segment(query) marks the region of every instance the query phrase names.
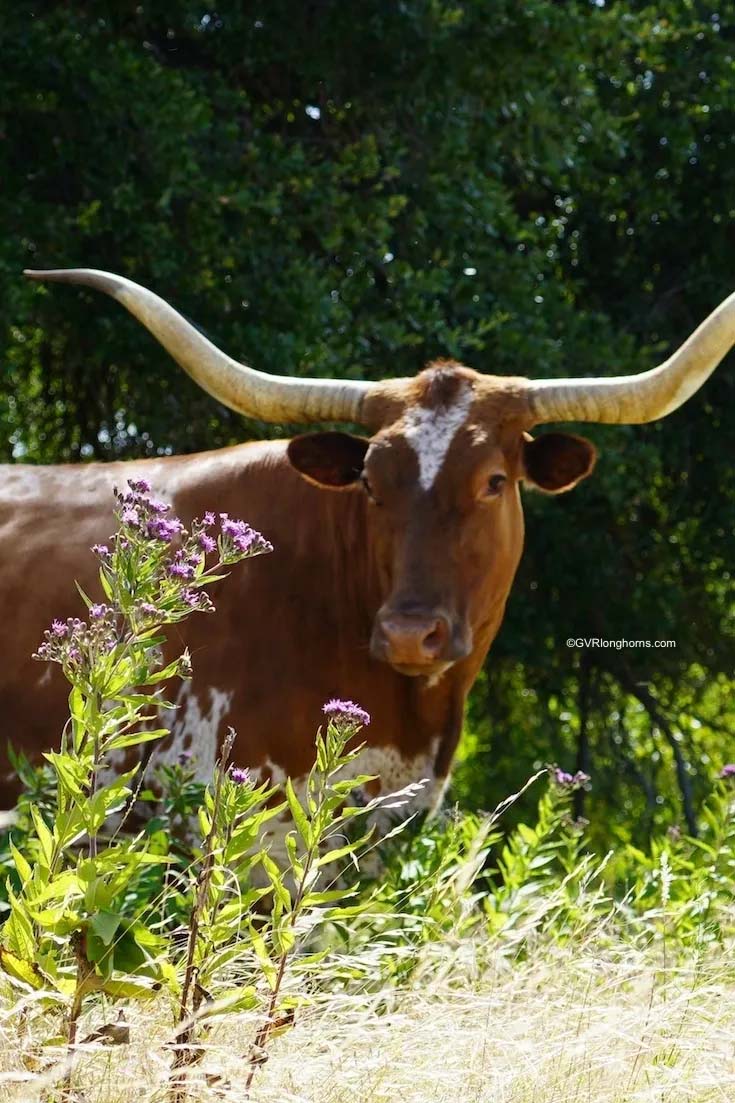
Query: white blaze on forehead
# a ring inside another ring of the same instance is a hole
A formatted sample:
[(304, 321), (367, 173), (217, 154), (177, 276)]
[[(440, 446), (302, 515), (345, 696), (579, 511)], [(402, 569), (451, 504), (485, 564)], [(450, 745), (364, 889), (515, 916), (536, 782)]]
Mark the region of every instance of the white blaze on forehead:
[(435, 407), (415, 406), (410, 409), (405, 418), (405, 438), (414, 450), (417, 456), (419, 468), (419, 483), (423, 490), (430, 490), (441, 468), (452, 441), (458, 430), (466, 420), (472, 401), (472, 390), (469, 384), (465, 383), (458, 390), (452, 404)]

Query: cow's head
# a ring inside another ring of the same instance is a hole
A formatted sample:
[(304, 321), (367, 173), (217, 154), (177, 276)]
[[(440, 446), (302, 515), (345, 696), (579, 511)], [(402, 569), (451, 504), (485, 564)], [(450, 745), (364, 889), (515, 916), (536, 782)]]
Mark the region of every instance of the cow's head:
[(111, 295), (139, 319), (202, 387), (231, 409), (271, 422), (350, 422), (366, 426), (373, 435), (368, 439), (337, 433), (320, 433), (294, 438), (289, 447), (289, 460), (307, 479), (334, 490), (352, 488), (367, 498), (376, 565), (381, 580), (382, 603), (376, 615), (371, 645), (373, 654), (408, 674), (436, 674), (469, 654), (474, 639), (498, 621), (520, 556), (523, 528), (518, 488), (522, 481), (552, 493), (568, 490), (591, 471), (596, 453), (585, 439), (554, 432), (532, 440), (527, 431), (544, 423), (574, 421), (628, 424), (647, 422), (671, 413), (699, 388), (735, 341), (735, 294), (726, 299), (668, 361), (635, 377), (541, 380), (485, 376), (453, 363), (433, 365), (414, 379), (369, 382), (273, 377), (231, 360), (159, 297), (126, 279), (93, 269), (28, 273), (35, 278), (90, 285)]
[(370, 646), (374, 658), (388, 662), (401, 674), (435, 676), (469, 655), (477, 638), (498, 624), (519, 560), (524, 536), (519, 487), (522, 481), (554, 494), (569, 489), (592, 470), (596, 450), (583, 438), (553, 432), (534, 440), (524, 431), (529, 420), (527, 403), (507, 392), (501, 379), (491, 380), (452, 362), (434, 364), (405, 386), (400, 398), (394, 387), (383, 405), (384, 426), (369, 439), (332, 431), (295, 437), (288, 446), (289, 461), (306, 479), (330, 490), (359, 492), (366, 500), (371, 552), (380, 580), (380, 604), (374, 620)]

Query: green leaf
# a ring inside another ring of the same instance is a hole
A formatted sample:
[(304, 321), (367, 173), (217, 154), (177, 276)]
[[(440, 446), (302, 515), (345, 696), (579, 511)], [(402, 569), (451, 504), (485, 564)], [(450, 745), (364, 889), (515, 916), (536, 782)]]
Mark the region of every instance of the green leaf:
[(9, 842), (10, 851), (13, 858), (16, 869), (18, 872), (22, 886), (32, 878), (32, 870), (29, 863), (16, 847), (13, 843), (11, 838)]
[(261, 862), (266, 873), (271, 883), (274, 895), (284, 910), (289, 910), (291, 906), (291, 900), (290, 893), (283, 881), (283, 875), (275, 862), (264, 852), (261, 857)]
[(18, 957), (5, 947), (0, 946), (0, 965), (9, 976), (37, 990), (44, 987), (45, 980), (35, 963)]
[(355, 895), (355, 890), (334, 889), (332, 890), (309, 892), (304, 899), (304, 907), (311, 907), (350, 898)]
[(78, 591), (86, 605), (88, 610), (94, 603), (88, 596), (80, 584), (76, 579), (75, 584)]
[(286, 779), (285, 790), (288, 806), (295, 825), (306, 847), (309, 848), (312, 844), (312, 830), (311, 825), (295, 793), (290, 777)]
[(69, 695), (69, 711), (73, 720), (83, 727), (85, 724), (85, 698), (78, 686), (74, 686)]
[(108, 979), (101, 986), (101, 990), (114, 998), (151, 999), (155, 997), (160, 990), (162, 984), (154, 979), (140, 978), (135, 980), (127, 979)]
[(117, 737), (115, 737), (107, 743), (106, 750), (112, 751), (149, 742), (161, 738), (170, 734), (169, 728), (160, 728), (153, 730), (136, 732)]
[(123, 917), (119, 914), (110, 910), (101, 910), (94, 915), (90, 922), (90, 926), (102, 941), (105, 946), (110, 946), (116, 932), (122, 921)]
[(372, 828), (361, 837), (353, 842), (348, 843), (338, 848), (331, 850), (318, 858), (317, 865), (319, 868), (332, 862), (337, 861), (343, 857), (348, 856), (354, 859), (359, 850), (367, 843), (374, 833), (374, 828)]
[(106, 597), (110, 601), (114, 600), (112, 588), (108, 580), (106, 571), (101, 566), (99, 573), (100, 582)]
[(160, 671), (151, 674), (146, 678), (142, 684), (147, 685), (153, 685), (169, 679), (178, 675), (180, 664), (180, 658), (177, 658)]
[(83, 795), (83, 787), (87, 782), (90, 772), (79, 759), (69, 754), (54, 752), (45, 752), (43, 757), (52, 765), (63, 788), (69, 793), (79, 797)]
[(22, 901), (18, 899), (8, 884), (8, 897), (11, 908), (10, 916), (6, 921), (2, 932), (4, 941), (15, 955), (29, 962), (34, 960), (36, 947), (32, 924)]
[(277, 970), (268, 953), (265, 942), (251, 920), (248, 919), (248, 928), (250, 937), (251, 945), (260, 966), (261, 970), (269, 985), (273, 990), (277, 975)]
[(47, 868), (51, 868), (54, 850), (54, 841), (51, 832), (42, 817), (38, 809), (35, 805), (31, 805), (30, 810), (38, 840), (40, 844), (42, 858)]
[(272, 931), (272, 936), (275, 949), (279, 955), (290, 953), (295, 946), (296, 938), (293, 928), (289, 926), (274, 927)]

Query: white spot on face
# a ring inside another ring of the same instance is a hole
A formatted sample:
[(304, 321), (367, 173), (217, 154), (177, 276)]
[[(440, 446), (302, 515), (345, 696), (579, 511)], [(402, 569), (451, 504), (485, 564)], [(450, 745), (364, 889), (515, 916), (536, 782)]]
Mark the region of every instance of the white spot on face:
[(410, 409), (405, 418), (405, 438), (414, 450), (417, 456), (419, 467), (419, 482), (423, 490), (430, 490), (441, 468), (454, 436), (467, 417), (472, 401), (472, 389), (466, 382), (458, 392), (453, 403), (449, 406), (433, 407), (415, 406)]

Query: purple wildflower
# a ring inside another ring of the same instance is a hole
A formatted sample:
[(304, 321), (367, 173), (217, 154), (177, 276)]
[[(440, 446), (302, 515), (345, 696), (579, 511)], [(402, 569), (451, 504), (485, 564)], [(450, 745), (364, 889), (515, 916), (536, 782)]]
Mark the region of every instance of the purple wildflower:
[(217, 545), (215, 539), (203, 531), (199, 536), (199, 544), (203, 551), (208, 554), (214, 551)]
[(184, 589), (181, 593), (181, 600), (187, 605), (193, 608), (197, 607), (200, 603), (200, 595), (197, 591), (189, 589)]
[(99, 604), (93, 604), (90, 606), (89, 613), (90, 617), (94, 619), (100, 619), (104, 617), (109, 610), (109, 607), (105, 604), (101, 603)]
[(553, 776), (556, 783), (561, 786), (570, 786), (573, 782), (573, 775), (556, 767), (553, 771)]
[(228, 513), (220, 513), (220, 519), (223, 544), (222, 549), (223, 562), (234, 562), (247, 555), (253, 555), (272, 551), (273, 547), (260, 533), (245, 522), (241, 520), (230, 518)]
[(55, 638), (63, 639), (67, 637), (69, 630), (69, 628), (67, 624), (59, 620), (53, 620), (51, 628), (51, 633)]
[(108, 545), (102, 544), (94, 544), (91, 549), (97, 555), (102, 558), (107, 558), (110, 554)]
[(236, 549), (244, 554), (251, 548), (256, 535), (255, 531), (250, 529), (236, 534), (233, 539), (233, 543)]
[(162, 501), (154, 499), (152, 499), (147, 502), (148, 507), (152, 513), (161, 515), (169, 511), (170, 506), (166, 503)]
[(136, 528), (140, 522), (140, 516), (138, 510), (131, 506), (126, 506), (120, 515), (122, 523)]
[(147, 527), (147, 532), (149, 537), (167, 542), (169, 542), (178, 534), (182, 531), (183, 527), (181, 521), (177, 518), (172, 518), (166, 519), (158, 516), (149, 520)]
[(151, 484), (145, 479), (141, 479), (135, 480), (128, 480), (128, 485), (132, 491), (141, 494), (148, 494), (151, 490)]
[(551, 772), (553, 779), (558, 786), (562, 788), (578, 788), (586, 784), (590, 781), (590, 777), (582, 771), (577, 771), (574, 775), (562, 770), (558, 767), (553, 767)]
[(731, 763), (724, 765), (720, 772), (719, 777), (722, 779), (727, 779), (735, 777), (735, 763)]
[(367, 726), (370, 722), (370, 715), (365, 710), (355, 703), (349, 700), (343, 700), (334, 698), (325, 703), (322, 710), (330, 722), (338, 726)]
[(142, 602), (139, 607), (140, 612), (147, 616), (155, 617), (159, 615), (159, 610), (155, 605), (149, 602)]
[(238, 785), (249, 784), (251, 780), (250, 772), (248, 768), (231, 767), (230, 772), (230, 777), (233, 782)]
[(203, 517), (202, 522), (205, 527), (211, 527), (216, 523), (216, 519), (215, 514), (211, 511), (206, 511)]
[(195, 571), (195, 564), (186, 560), (178, 553), (176, 558), (169, 566), (167, 570), (168, 575), (173, 578), (180, 578), (186, 580), (193, 578)]
[(230, 518), (228, 513), (220, 513), (221, 529), (223, 536), (229, 536), (233, 538), (241, 533), (246, 526), (245, 522)]

